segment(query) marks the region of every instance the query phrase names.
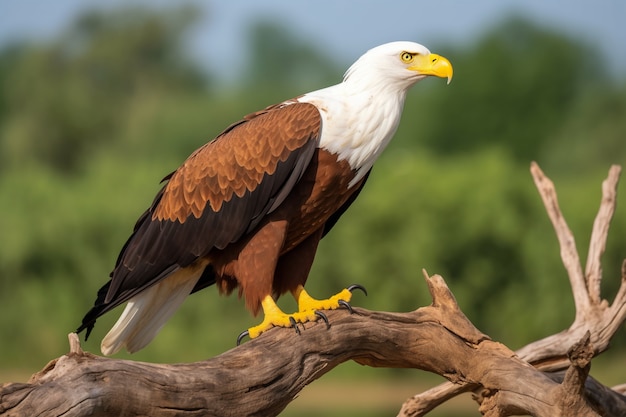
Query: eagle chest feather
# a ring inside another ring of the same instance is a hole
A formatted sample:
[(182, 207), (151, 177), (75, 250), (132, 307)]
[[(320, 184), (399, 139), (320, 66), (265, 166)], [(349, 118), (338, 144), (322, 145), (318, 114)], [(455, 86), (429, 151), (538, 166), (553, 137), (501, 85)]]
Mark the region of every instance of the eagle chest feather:
[(359, 188), (358, 184), (352, 187), (348, 186), (356, 174), (346, 160), (338, 161), (336, 155), (322, 149), (317, 149), (311, 163), (296, 187), (276, 213), (276, 218), (285, 218), (288, 222), (288, 228), (285, 242), (283, 248), (283, 253), (287, 252), (307, 237), (322, 227), (330, 217), (345, 204), (355, 190)]

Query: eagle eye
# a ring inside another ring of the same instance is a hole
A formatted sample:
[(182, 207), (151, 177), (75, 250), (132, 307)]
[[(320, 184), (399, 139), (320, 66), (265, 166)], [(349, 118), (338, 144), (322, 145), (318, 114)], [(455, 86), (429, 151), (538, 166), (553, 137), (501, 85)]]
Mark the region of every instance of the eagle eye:
[(415, 54), (410, 53), (405, 51), (400, 54), (400, 57), (403, 62), (409, 64), (407, 63), (411, 63), (414, 59)]

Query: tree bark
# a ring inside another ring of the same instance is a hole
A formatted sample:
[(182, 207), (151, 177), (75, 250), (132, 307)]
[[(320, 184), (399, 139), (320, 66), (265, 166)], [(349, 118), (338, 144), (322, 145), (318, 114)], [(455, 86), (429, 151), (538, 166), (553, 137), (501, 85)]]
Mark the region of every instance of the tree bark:
[(0, 416), (203, 416), (277, 416), (306, 385), (348, 360), (375, 367), (414, 368), (442, 375), (450, 382), (413, 397), (403, 404), (399, 416), (420, 416), (460, 392), (473, 391), (481, 413), (487, 416), (503, 416), (525, 414), (536, 416), (626, 416), (626, 399), (623, 386), (611, 389), (588, 377), (591, 359), (605, 349), (611, 337), (623, 322), (626, 314), (626, 261), (622, 273), (622, 284), (612, 304), (601, 299), (598, 292), (601, 270), (597, 260), (602, 254), (612, 213), (605, 205), (615, 205), (614, 193), (620, 168), (612, 168), (605, 184), (605, 194), (592, 236), (596, 243), (592, 244), (586, 270), (576, 266), (579, 257), (572, 250), (573, 238), (560, 214), (552, 184), (534, 164), (532, 172), (561, 242), (563, 259), (570, 276), (577, 312), (573, 325), (567, 330), (522, 348), (516, 353), (482, 333), (463, 314), (442, 277), (424, 275), (433, 300), (431, 305), (406, 313), (378, 312), (355, 308), (353, 315), (345, 310), (328, 311), (329, 329), (323, 322), (307, 323), (299, 336), (291, 329), (272, 329), (260, 337), (209, 360), (188, 364), (154, 364), (105, 358), (81, 351), (78, 335), (70, 334), (70, 353), (52, 361), (27, 383), (9, 383), (0, 387)]

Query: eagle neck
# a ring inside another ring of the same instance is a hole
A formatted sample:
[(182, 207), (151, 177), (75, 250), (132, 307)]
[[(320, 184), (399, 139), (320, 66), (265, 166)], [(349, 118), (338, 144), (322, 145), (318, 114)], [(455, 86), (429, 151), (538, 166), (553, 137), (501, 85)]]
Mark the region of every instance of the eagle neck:
[(356, 171), (355, 176), (349, 186), (358, 183), (369, 170), (393, 137), (399, 125), (407, 89), (381, 82), (368, 84), (352, 82), (347, 80), (340, 84), (304, 95), (298, 101), (312, 103), (319, 108), (322, 119), (322, 128), (319, 147), (337, 155), (338, 160), (346, 160), (352, 169)]

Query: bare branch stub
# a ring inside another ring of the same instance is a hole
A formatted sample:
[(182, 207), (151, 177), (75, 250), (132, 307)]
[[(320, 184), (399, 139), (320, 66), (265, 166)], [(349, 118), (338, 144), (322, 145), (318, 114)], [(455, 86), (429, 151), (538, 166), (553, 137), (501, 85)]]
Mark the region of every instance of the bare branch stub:
[(428, 312), (437, 316), (437, 320), (453, 332), (460, 335), (468, 342), (476, 345), (484, 340), (489, 340), (490, 338), (476, 328), (460, 309), (455, 297), (446, 284), (444, 278), (437, 274), (430, 277), (424, 268), (422, 272), (426, 282), (433, 301), (432, 305), (433, 309)]
[(568, 352), (568, 357), (571, 364), (567, 370), (560, 388), (561, 394), (561, 401), (565, 404), (572, 402), (582, 401), (584, 397), (585, 385), (591, 365), (591, 361), (594, 356), (594, 349), (590, 341), (591, 337), (590, 332), (587, 332), (581, 340), (572, 346)]
[(556, 192), (553, 182), (547, 177), (535, 162), (532, 162), (530, 170), (547, 212), (555, 230), (559, 242), (562, 262), (567, 270), (573, 292), (575, 306), (577, 314), (587, 309), (587, 307), (590, 301), (588, 295), (585, 281), (574, 237), (565, 220), (560, 209)]
[(84, 353), (82, 349), (80, 344), (80, 340), (77, 334), (75, 333), (70, 333), (69, 335), (68, 333), (68, 337), (70, 348), (70, 353), (73, 354), (82, 354)]
[(590, 299), (595, 304), (599, 304), (601, 300), (601, 295), (600, 291), (602, 275), (601, 259), (604, 252), (605, 252), (610, 224), (614, 214), (617, 200), (617, 186), (622, 168), (618, 165), (614, 165), (610, 168), (608, 176), (602, 183), (602, 199), (599, 211), (595, 219), (591, 236), (590, 243), (585, 271), (585, 276)]

